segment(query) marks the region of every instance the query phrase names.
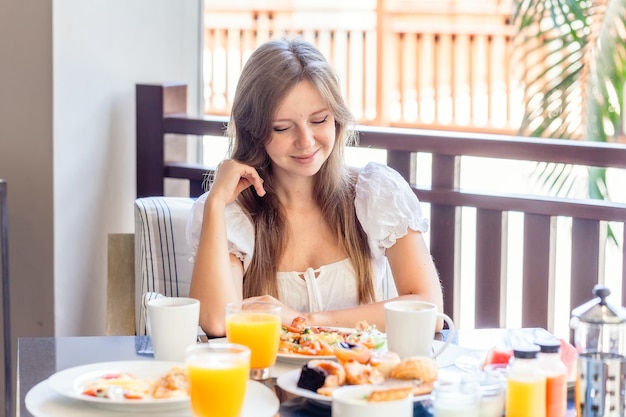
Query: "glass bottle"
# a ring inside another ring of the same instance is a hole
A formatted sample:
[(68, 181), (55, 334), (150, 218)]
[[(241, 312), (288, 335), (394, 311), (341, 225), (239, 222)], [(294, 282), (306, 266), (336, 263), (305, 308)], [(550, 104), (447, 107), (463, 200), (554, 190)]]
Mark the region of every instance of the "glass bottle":
[(505, 399), (505, 413), (507, 417), (546, 417), (546, 411), (545, 403), (546, 395), (546, 379), (538, 366), (538, 358), (539, 346), (518, 347), (514, 348), (514, 353), (507, 376), (507, 385)]
[(504, 412), (505, 394), (505, 387), (506, 379), (501, 374), (492, 372), (482, 372), (479, 378), (479, 382), (480, 386), (479, 417), (502, 417)]
[(433, 417), (479, 417), (479, 386), (475, 381), (467, 380), (462, 380), (458, 382), (436, 381), (432, 395)]
[(567, 368), (560, 358), (560, 340), (556, 339), (536, 340), (536, 344), (540, 347), (540, 351), (538, 355), (538, 363), (539, 367), (546, 377), (546, 417), (563, 417), (567, 409)]
[(487, 371), (467, 375), (462, 377), (461, 381), (467, 384), (474, 383), (478, 390), (479, 396), (478, 417), (502, 417), (504, 413), (504, 394), (506, 381), (506, 377), (499, 372)]

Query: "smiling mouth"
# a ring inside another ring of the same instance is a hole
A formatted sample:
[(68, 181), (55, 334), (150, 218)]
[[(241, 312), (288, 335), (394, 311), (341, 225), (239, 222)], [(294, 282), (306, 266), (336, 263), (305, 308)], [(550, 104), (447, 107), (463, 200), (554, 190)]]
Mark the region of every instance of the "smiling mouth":
[(314, 152), (307, 155), (305, 155), (293, 156), (293, 158), (299, 161), (305, 161), (311, 159), (316, 155), (317, 151)]

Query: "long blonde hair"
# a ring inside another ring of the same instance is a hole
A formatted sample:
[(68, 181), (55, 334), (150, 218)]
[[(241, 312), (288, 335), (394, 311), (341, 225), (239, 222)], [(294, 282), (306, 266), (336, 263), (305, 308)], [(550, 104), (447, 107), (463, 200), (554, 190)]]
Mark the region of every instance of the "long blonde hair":
[(264, 147), (271, 136), (274, 113), (281, 101), (296, 84), (306, 80), (313, 84), (327, 103), (335, 117), (336, 141), (329, 157), (315, 176), (314, 197), (331, 229), (335, 234), (341, 247), (351, 261), (356, 275), (359, 303), (374, 302), (373, 270), (367, 236), (357, 218), (354, 205), (356, 174), (344, 165), (344, 148), (356, 140), (356, 133), (347, 125), (354, 125), (353, 118), (340, 93), (338, 78), (322, 54), (311, 44), (299, 38), (289, 40), (284, 38), (267, 42), (254, 51), (242, 70), (233, 102), (231, 117), (227, 130), (230, 138), (230, 157), (246, 164), (256, 167), (264, 181), (264, 187), (267, 192), (261, 199), (251, 187), (240, 194), (238, 201), (252, 221), (255, 231), (254, 253), (249, 266), (244, 275), (243, 297), (268, 294), (278, 297), (277, 266), (285, 249), (286, 233), (284, 210), (275, 192), (271, 161)]

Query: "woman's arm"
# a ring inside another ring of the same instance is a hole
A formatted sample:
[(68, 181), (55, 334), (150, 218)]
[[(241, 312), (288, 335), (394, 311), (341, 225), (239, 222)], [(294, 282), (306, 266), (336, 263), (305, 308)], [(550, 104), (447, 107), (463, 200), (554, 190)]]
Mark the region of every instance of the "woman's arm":
[(421, 232), (412, 230), (408, 230), (408, 234), (397, 240), (395, 244), (386, 251), (387, 256), (399, 295), (418, 295), (421, 300), (430, 302), (436, 305), (441, 312), (443, 309), (443, 296), (438, 274), (430, 253), (427, 247)]
[(243, 264), (237, 257), (229, 253), (226, 229), (226, 221), (225, 214), (226, 206), (234, 201), (241, 191), (253, 185), (260, 196), (265, 194), (261, 179), (255, 169), (232, 160), (226, 160), (218, 167), (213, 184), (204, 204), (203, 218), (198, 248), (192, 275), (190, 290), (190, 297), (200, 300), (200, 326), (209, 336), (223, 336), (225, 332), (224, 314), (224, 307), (229, 302), (241, 300), (242, 296)]
[(243, 265), (241, 261), (229, 253), (226, 235), (224, 207), (215, 207), (208, 198), (205, 203), (203, 220), (198, 250), (194, 265), (189, 293), (190, 297), (200, 300), (200, 326), (208, 336), (220, 337), (225, 334), (224, 307), (228, 302), (242, 300)]
[[(398, 293), (403, 298), (418, 299), (435, 304), (440, 312), (443, 312), (443, 298), (442, 289), (438, 274), (430, 253), (423, 238), (423, 234), (419, 231), (409, 230), (407, 234), (396, 242), (386, 253), (392, 272)], [(442, 329), (443, 320), (439, 320), (436, 327), (437, 332)]]

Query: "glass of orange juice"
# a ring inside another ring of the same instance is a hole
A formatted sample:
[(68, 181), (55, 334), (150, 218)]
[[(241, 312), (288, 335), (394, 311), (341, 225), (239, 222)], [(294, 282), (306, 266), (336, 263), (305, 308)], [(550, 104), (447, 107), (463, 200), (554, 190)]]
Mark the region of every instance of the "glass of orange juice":
[(244, 401), (245, 393), (250, 371), (250, 349), (246, 346), (228, 343), (204, 343), (190, 346), (186, 351), (185, 359), (188, 373), (190, 398), (192, 411), (195, 417), (236, 417), (240, 416)]
[(270, 368), (275, 364), (280, 340), (281, 322), (280, 314), (281, 306), (276, 304), (265, 302), (244, 301), (226, 304), (226, 335), (228, 342), (244, 345), (250, 348), (251, 352), (250, 369), (250, 379), (263, 380), (270, 378)]

